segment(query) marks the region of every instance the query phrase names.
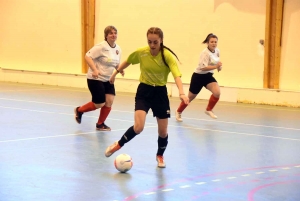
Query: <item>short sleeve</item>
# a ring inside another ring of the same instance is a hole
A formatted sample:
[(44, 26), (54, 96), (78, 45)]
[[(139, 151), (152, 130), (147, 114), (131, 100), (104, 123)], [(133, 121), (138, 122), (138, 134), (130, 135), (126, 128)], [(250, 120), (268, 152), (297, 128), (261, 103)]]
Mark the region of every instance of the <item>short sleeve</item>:
[(127, 62), (133, 64), (133, 65), (136, 64), (140, 63), (140, 60), (139, 55), (140, 55), (138, 50), (130, 54), (128, 58), (127, 57)]
[(86, 53), (86, 56), (88, 56), (92, 58), (93, 59), (100, 57), (102, 52), (102, 47), (101, 45), (97, 45), (93, 47)]

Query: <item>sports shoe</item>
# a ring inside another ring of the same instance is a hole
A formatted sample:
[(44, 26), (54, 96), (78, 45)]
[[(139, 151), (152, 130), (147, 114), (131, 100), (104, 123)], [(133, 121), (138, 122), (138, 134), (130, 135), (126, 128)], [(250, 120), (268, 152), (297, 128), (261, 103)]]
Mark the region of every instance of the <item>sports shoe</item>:
[(111, 128), (109, 127), (104, 123), (100, 124), (96, 123), (96, 129), (102, 131), (111, 131)]
[(157, 167), (161, 168), (165, 168), (166, 167), (163, 156), (159, 155), (158, 156), (157, 154), (156, 159), (158, 163)]
[(74, 110), (75, 114), (75, 119), (78, 124), (82, 123), (81, 122), (82, 117), (83, 113), (84, 112), (79, 112), (78, 109), (80, 107), (76, 107)]
[(206, 109), (205, 114), (206, 114), (212, 118), (215, 119), (217, 119), (217, 116), (212, 112), (214, 111), (207, 111)]
[(108, 157), (110, 157), (114, 152), (118, 151), (121, 147), (118, 143), (118, 141), (115, 142), (111, 145), (108, 147), (107, 148), (105, 152), (105, 156)]
[(181, 112), (177, 112), (177, 111), (176, 109), (175, 114), (176, 119), (178, 122), (182, 122), (183, 121), (181, 117), (182, 112), (181, 114)]

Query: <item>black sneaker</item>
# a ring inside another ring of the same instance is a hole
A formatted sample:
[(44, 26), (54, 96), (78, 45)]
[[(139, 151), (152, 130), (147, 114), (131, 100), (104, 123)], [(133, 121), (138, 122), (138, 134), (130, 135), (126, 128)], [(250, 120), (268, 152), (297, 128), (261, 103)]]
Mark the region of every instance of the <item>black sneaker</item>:
[(78, 124), (82, 123), (81, 122), (82, 117), (83, 113), (84, 112), (79, 112), (78, 109), (80, 107), (76, 107), (78, 108), (75, 108), (74, 113), (75, 111), (75, 119)]
[(111, 131), (111, 128), (104, 124), (105, 123), (99, 124), (97, 122), (96, 127), (96, 129), (102, 131)]

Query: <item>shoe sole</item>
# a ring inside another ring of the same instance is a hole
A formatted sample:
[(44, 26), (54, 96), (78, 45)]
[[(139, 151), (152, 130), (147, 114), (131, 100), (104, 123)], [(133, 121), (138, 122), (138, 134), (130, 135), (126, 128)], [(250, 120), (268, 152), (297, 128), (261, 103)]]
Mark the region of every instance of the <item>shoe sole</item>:
[(104, 129), (96, 128), (96, 130), (101, 131), (111, 131), (111, 129)]

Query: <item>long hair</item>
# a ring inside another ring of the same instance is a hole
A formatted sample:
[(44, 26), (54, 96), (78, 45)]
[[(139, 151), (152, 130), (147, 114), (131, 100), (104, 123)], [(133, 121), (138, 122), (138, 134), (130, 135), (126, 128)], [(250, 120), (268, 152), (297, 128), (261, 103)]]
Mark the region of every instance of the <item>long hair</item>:
[[(163, 33), (161, 29), (157, 27), (153, 27), (149, 28), (147, 32), (147, 37), (150, 34), (155, 34), (159, 36), (160, 39), (161, 37), (162, 41), (163, 41)], [(165, 48), (171, 52), (177, 59), (179, 62), (179, 60), (176, 54), (169, 48), (165, 46), (164, 46), (163, 42), (162, 43), (161, 41), (160, 47), (162, 58), (164, 63), (168, 68), (169, 66), (166, 61), (165, 59), (164, 52), (164, 48)]]

